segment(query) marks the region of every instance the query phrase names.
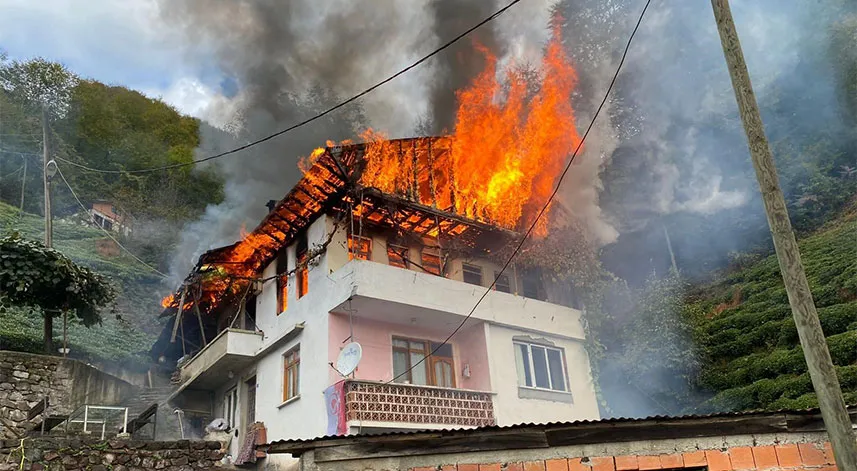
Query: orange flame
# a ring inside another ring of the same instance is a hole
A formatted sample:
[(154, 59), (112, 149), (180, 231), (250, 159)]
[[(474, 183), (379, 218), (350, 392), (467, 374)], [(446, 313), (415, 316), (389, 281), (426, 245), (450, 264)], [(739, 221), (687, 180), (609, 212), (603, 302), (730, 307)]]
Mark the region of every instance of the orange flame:
[[(531, 224), (540, 209), (547, 201), (566, 158), (580, 142), (570, 101), (576, 82), (576, 74), (561, 44), (558, 28), (554, 27), (553, 37), (548, 45), (541, 65), (538, 91), (529, 96), (529, 85), (513, 67), (504, 70), (505, 84), (497, 79), (497, 58), (484, 48), (480, 48), (486, 58), (486, 66), (469, 87), (458, 92), (458, 107), (454, 134), (433, 143), (436, 147), (448, 149), (451, 157), (445, 162), (431, 162), (434, 181), (451, 183), (455, 192), (454, 198), (439, 192), (426, 197), (423, 182), (418, 183), (419, 201), (436, 201), (445, 209), (454, 204), (455, 213), (514, 229)], [(391, 193), (407, 194), (414, 178), (414, 165), (424, 166), (415, 146), (411, 158), (401, 158), (409, 151), (386, 139), (379, 133), (369, 130), (361, 136), (369, 143), (365, 156), (367, 163), (360, 183)], [(537, 227), (537, 234), (545, 235), (548, 227), (542, 220)]]

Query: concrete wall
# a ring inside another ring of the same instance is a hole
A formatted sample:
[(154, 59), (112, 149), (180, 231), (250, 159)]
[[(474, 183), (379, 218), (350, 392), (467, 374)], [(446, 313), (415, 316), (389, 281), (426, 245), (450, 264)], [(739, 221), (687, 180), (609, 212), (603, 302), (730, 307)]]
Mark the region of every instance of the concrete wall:
[(529, 449), (509, 449), (486, 452), (431, 454), (408, 453), (386, 458), (371, 458), (318, 462), (313, 451), (302, 454), (302, 471), (358, 471), (368, 470), (407, 471), (588, 471), (684, 470), (691, 471), (765, 470), (800, 471), (814, 470), (836, 471), (832, 451), (824, 433), (787, 433), (783, 434), (765, 434), (655, 440), (627, 442), (613, 442)]
[[(494, 390), (494, 407), (497, 424), (501, 426), (524, 423), (542, 423), (562, 421), (591, 420), (600, 418), (594, 386), (589, 368), (588, 356), (582, 341), (568, 339), (547, 334), (540, 334), (494, 325), (488, 325), (488, 358)], [(568, 381), (569, 394), (550, 391), (534, 391), (532, 395), (522, 394), (518, 382), (513, 341), (516, 337), (520, 339), (532, 338), (563, 350)]]
[[(219, 450), (221, 443), (200, 441), (146, 442), (115, 440), (103, 441), (42, 437), (25, 441), (23, 449), (24, 459), (23, 470), (104, 471), (121, 471), (151, 469), (170, 471), (206, 470), (219, 468), (218, 461), (223, 457)], [(0, 471), (19, 471), (22, 453), (20, 440), (0, 441)]]
[[(323, 390), (329, 385), (328, 344), (328, 311), (346, 300), (351, 294), (352, 282), (338, 273), (329, 273), (328, 258), (332, 255), (329, 249), (309, 271), (308, 294), (297, 300), (295, 275), (290, 278), (288, 290), (289, 294), (288, 306), (284, 313), (276, 314), (276, 284), (273, 280), (266, 283), (257, 299), (257, 325), (264, 332), (262, 350), (276, 344), (273, 349), (257, 362), (256, 369), (258, 386), (256, 400), (256, 418), (265, 422), (269, 440), (285, 438), (309, 438), (324, 435), (326, 430), (326, 410), (323, 398)], [(299, 397), (287, 404), (283, 403), (283, 354), (297, 346), (301, 349)], [(309, 227), (308, 238), (309, 249), (324, 242), (329, 222), (323, 217)], [(300, 322), (305, 322), (305, 327), (299, 336), (287, 342), (279, 341), (283, 335)], [(294, 245), (289, 250), (289, 269), (295, 266)], [(275, 263), (264, 270), (263, 277), (275, 275)], [(332, 247), (339, 242), (334, 241), (328, 247)]]
[(135, 386), (78, 361), (55, 357), (15, 352), (0, 351), (0, 438), (15, 438), (30, 428), (31, 424), (26, 421), (27, 411), (48, 395), (51, 408), (49, 412), (59, 414), (68, 414), (82, 404), (114, 405), (138, 391)]

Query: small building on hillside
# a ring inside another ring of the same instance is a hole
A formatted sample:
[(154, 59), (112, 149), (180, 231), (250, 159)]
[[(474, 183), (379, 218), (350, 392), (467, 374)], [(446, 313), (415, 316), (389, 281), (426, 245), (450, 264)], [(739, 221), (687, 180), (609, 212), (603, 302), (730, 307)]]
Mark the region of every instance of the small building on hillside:
[[(263, 422), (268, 440), (308, 439), (316, 436), (491, 426), (599, 419), (599, 413), (580, 312), (569, 294), (546, 285), (538, 266), (501, 265), (522, 234), (476, 215), (465, 216), (456, 210), (453, 176), (441, 170), (448, 151), (441, 137), (387, 141), (399, 149), (401, 162), (408, 162), (408, 180), (390, 192), (366, 184), (368, 144), (333, 146), (317, 150), (302, 179), (241, 242), (203, 254), (178, 291), (165, 300), (163, 316), (169, 319), (151, 354), (166, 365), (178, 363), (174, 399), (200, 414), (225, 418), (237, 432), (230, 451), (235, 458), (254, 423)], [(353, 372), (335, 369), (341, 350), (359, 344), (363, 355)]]
[(99, 200), (93, 203), (89, 212), (92, 222), (103, 229), (127, 236), (131, 233), (131, 219), (127, 213), (114, 205), (111, 201)]

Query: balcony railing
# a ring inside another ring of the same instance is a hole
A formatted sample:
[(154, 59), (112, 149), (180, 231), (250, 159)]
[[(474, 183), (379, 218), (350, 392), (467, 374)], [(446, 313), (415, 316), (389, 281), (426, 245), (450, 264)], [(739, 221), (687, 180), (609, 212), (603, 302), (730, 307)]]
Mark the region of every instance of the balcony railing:
[(345, 385), (346, 419), (373, 422), (466, 426), (483, 426), (495, 424), (492, 400), (490, 393), (465, 390), (403, 384), (393, 384), (359, 381), (348, 381)]

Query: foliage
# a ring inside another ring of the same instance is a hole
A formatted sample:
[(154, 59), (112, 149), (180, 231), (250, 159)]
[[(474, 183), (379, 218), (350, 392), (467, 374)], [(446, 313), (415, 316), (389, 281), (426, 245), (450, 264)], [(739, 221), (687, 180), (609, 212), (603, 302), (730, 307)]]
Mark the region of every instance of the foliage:
[(24, 61), (11, 60), (0, 54), (0, 88), (16, 98), (18, 102), (33, 111), (41, 112), (43, 106), (51, 117), (61, 117), (65, 115), (68, 109), (73, 88), (77, 85), (79, 79), (74, 73), (61, 64), (49, 61), (40, 57)]
[[(72, 357), (95, 361), (106, 359), (113, 361), (142, 360), (143, 352), (147, 351), (160, 329), (156, 319), (162, 287), (160, 279), (129, 257), (103, 258), (96, 251), (96, 241), (103, 239), (105, 235), (97, 229), (69, 221), (57, 220), (54, 224), (53, 245), (77, 264), (101, 273), (109, 273), (116, 284), (117, 295), (113, 315), (103, 316), (100, 324), (89, 328), (76, 318), (70, 320), (68, 331), (69, 344)], [(13, 306), (5, 306), (0, 318), (0, 349), (9, 349), (39, 353), (43, 351), (42, 341), (43, 328), (40, 310)], [(16, 208), (0, 203), (0, 226), (9, 229), (14, 228), (25, 238), (39, 239), (43, 237), (43, 218), (27, 214), (20, 215)], [(55, 337), (60, 331), (61, 326), (55, 325)]]
[(95, 324), (101, 320), (99, 309), (108, 305), (115, 298), (115, 291), (108, 281), (101, 275), (76, 264), (56, 250), (46, 248), (40, 243), (24, 239), (17, 234), (0, 238), (0, 290), (7, 301), (13, 305), (41, 308), (44, 312), (65, 311), (75, 314), (88, 326)]
[[(697, 299), (689, 300), (687, 305), (707, 314), (694, 320), (694, 337), (703, 353), (703, 366), (699, 379), (700, 385), (716, 395), (702, 407), (713, 410), (762, 408), (772, 409), (816, 406), (817, 401), (806, 373), (807, 369), (775, 256), (770, 256), (727, 275), (720, 281), (706, 288)], [(853, 403), (857, 399), (857, 371), (854, 366), (857, 359), (857, 263), (854, 254), (854, 239), (857, 232), (857, 222), (845, 215), (840, 221), (800, 242), (802, 257), (832, 358), (843, 379), (843, 390)], [(716, 306), (728, 306), (718, 314)], [(734, 303), (738, 292), (739, 303)]]

